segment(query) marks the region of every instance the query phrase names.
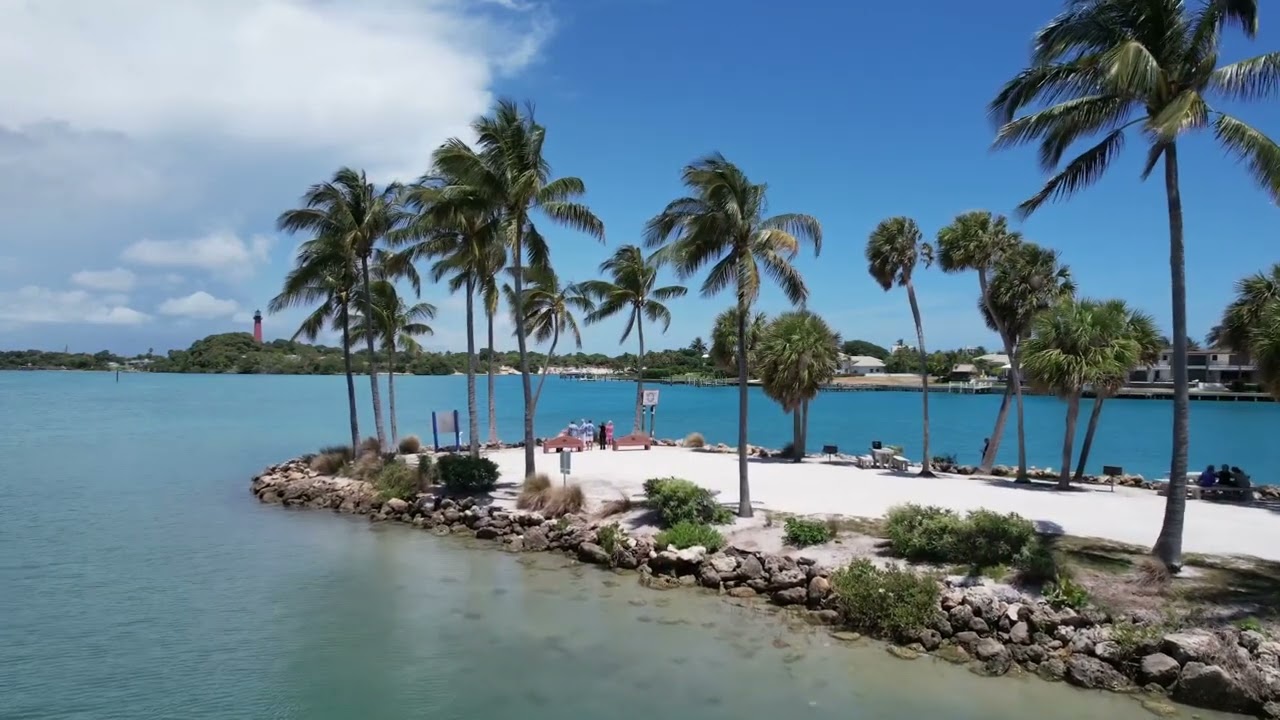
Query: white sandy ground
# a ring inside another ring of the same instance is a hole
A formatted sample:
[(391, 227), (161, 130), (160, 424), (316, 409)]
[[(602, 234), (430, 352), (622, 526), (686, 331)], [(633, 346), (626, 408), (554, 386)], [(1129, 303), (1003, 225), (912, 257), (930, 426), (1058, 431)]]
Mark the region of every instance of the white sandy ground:
[[(1043, 530), (1149, 546), (1160, 530), (1166, 500), (1152, 491), (1127, 488), (1108, 489), (1090, 486), (1067, 492), (1055, 491), (1051, 484), (1017, 485), (1008, 480), (950, 476), (927, 478), (884, 470), (871, 470), (810, 458), (801, 463), (751, 458), (749, 471), (752, 503), (756, 509), (799, 514), (881, 517), (893, 506), (908, 503), (936, 505), (960, 511), (982, 508), (1003, 512), (1015, 512), (1034, 521)], [(581, 484), (593, 510), (622, 493), (638, 499), (644, 480), (654, 477), (684, 477), (717, 492), (719, 501), (736, 508), (738, 496), (737, 456), (677, 448), (654, 448), (650, 450), (594, 451), (573, 454), (570, 481)], [(1184, 552), (1250, 556), (1280, 561), (1280, 507), (1253, 507), (1189, 500), (1185, 517)], [(523, 450), (513, 449), (487, 453), (500, 467), (504, 483), (517, 483), (524, 477)], [(559, 456), (536, 449), (536, 468), (559, 482)], [(734, 531), (749, 531), (762, 525), (764, 513), (758, 512), (755, 521), (740, 520)]]

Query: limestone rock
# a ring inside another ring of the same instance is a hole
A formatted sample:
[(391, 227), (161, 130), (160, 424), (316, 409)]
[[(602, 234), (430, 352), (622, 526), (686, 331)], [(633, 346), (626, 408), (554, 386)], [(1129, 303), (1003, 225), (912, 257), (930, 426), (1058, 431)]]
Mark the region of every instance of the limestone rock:
[(754, 554), (749, 554), (744, 556), (738, 569), (738, 575), (741, 579), (750, 580), (758, 578), (765, 572), (759, 560)]
[(610, 560), (610, 556), (598, 544), (583, 542), (578, 549), (578, 557), (580, 561), (596, 564), (608, 564)]
[(730, 589), (726, 592), (729, 596), (737, 598), (749, 598), (757, 596), (757, 592), (751, 588), (746, 586), (739, 586)]
[(963, 631), (955, 634), (953, 639), (957, 644), (970, 650), (977, 644), (980, 638), (977, 634), (971, 631)]
[(913, 650), (895, 645), (890, 645), (886, 647), (886, 651), (893, 656), (903, 660), (915, 660), (920, 657), (920, 653)]
[(940, 647), (942, 642), (942, 637), (940, 633), (932, 629), (921, 630), (918, 636), (918, 641), (923, 648), (928, 652), (932, 652)]
[(719, 588), (721, 583), (721, 577), (716, 571), (711, 563), (705, 563), (699, 567), (698, 581), (704, 587), (715, 589)]
[(1170, 687), (1179, 677), (1180, 667), (1177, 661), (1165, 653), (1153, 653), (1142, 658), (1139, 670), (1139, 680), (1144, 683), (1154, 683), (1166, 688)]
[(1010, 638), (1012, 642), (1022, 645), (1027, 645), (1031, 643), (1031, 638), (1028, 624), (1025, 622), (1017, 622), (1010, 630)]
[(974, 617), (973, 609), (966, 605), (957, 605), (949, 611), (948, 615), (951, 625), (956, 628), (968, 628), (970, 622)]
[(1239, 644), (1251, 653), (1256, 653), (1262, 645), (1266, 641), (1266, 637), (1257, 631), (1251, 630), (1241, 632), (1240, 637)]
[(681, 562), (691, 564), (696, 564), (702, 562), (708, 550), (702, 546), (693, 546), (688, 548), (676, 551), (676, 558)]
[(1118, 643), (1111, 641), (1105, 641), (1097, 643), (1094, 647), (1094, 655), (1098, 658), (1113, 665), (1118, 665), (1124, 660), (1123, 651)]
[(714, 555), (710, 556), (709, 561), (712, 568), (716, 573), (722, 577), (728, 576), (736, 571), (738, 566), (738, 561), (735, 557), (719, 553)]
[(974, 649), (975, 656), (981, 663), (981, 674), (992, 676), (1002, 675), (1008, 672), (1012, 661), (1010, 652), (1004, 645), (994, 638), (986, 638), (978, 642)]
[(974, 617), (969, 620), (968, 629), (983, 636), (990, 634), (990, 629), (986, 621), (980, 617)]
[(806, 576), (804, 572), (798, 568), (787, 568), (780, 570), (772, 575), (769, 585), (769, 589), (774, 590), (782, 590), (790, 588), (795, 588), (804, 585), (806, 580)]
[(1254, 705), (1236, 680), (1222, 668), (1215, 665), (1209, 665), (1196, 661), (1190, 661), (1183, 667), (1177, 684), (1173, 690), (1172, 696), (1176, 701), (1199, 707), (1243, 713), (1252, 711)]
[(475, 530), (475, 537), (478, 539), (496, 539), (499, 535), (499, 530), (490, 526), (484, 526), (486, 527), (481, 527)]
[(523, 544), (526, 551), (539, 552), (548, 550), (550, 544), (545, 531), (540, 527), (530, 527), (525, 530), (523, 537)]
[(1045, 680), (1054, 681), (1059, 681), (1063, 680), (1067, 673), (1067, 669), (1066, 664), (1059, 658), (1055, 657), (1051, 657), (1039, 664), (1036, 671), (1038, 676)]
[(1209, 656), (1219, 647), (1219, 640), (1210, 633), (1192, 631), (1175, 633), (1165, 635), (1160, 646), (1162, 651), (1184, 665), (1190, 662), (1198, 662)]
[(772, 594), (772, 598), (773, 602), (779, 605), (785, 605), (804, 604), (807, 598), (807, 589), (803, 587), (792, 587), (786, 589), (778, 590)]
[(809, 583), (807, 593), (807, 598), (810, 603), (817, 604), (827, 597), (830, 591), (830, 583), (827, 578), (820, 576), (814, 576)]
[(858, 632), (844, 631), (834, 631), (829, 633), (831, 637), (844, 642), (852, 642), (860, 640), (862, 636)]
[(1066, 678), (1069, 683), (1087, 689), (1103, 689), (1117, 691), (1129, 687), (1130, 683), (1124, 675), (1110, 665), (1096, 658), (1075, 654), (1068, 659), (1066, 665)]

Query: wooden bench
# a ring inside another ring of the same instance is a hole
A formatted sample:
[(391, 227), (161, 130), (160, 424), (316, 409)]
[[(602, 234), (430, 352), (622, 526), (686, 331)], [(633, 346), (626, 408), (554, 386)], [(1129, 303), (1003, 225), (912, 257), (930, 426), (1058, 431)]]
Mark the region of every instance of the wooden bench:
[(1207, 488), (1201, 488), (1201, 497), (1209, 499), (1218, 499), (1251, 503), (1255, 500), (1254, 488), (1245, 488), (1215, 485)]
[(643, 447), (644, 450), (650, 450), (652, 443), (652, 438), (644, 433), (632, 433), (627, 435), (615, 438), (612, 443), (612, 448), (615, 452), (621, 448), (630, 447)]
[(562, 435), (545, 440), (542, 445), (544, 454), (554, 451), (576, 451), (581, 452), (585, 450), (585, 444), (582, 439), (566, 435)]

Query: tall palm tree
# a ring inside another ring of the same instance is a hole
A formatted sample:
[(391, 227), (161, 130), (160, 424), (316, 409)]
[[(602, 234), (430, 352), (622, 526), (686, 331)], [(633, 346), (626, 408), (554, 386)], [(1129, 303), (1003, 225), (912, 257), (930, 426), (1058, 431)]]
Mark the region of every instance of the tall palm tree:
[(295, 256), (294, 266), (286, 275), (282, 291), (268, 303), (269, 313), (279, 313), (288, 308), (314, 306), (313, 310), (303, 321), (291, 339), (296, 340), (301, 337), (313, 342), (327, 324), (340, 331), (347, 393), (352, 452), (359, 446), (360, 439), (351, 352), (351, 332), (350, 309), (354, 289), (357, 283), (357, 273), (346, 244), (339, 236), (321, 236), (302, 243)]
[[(959, 214), (953, 221), (938, 232), (936, 246), (940, 268), (947, 273), (976, 271), (980, 289), (980, 304), (993, 319), (1005, 353), (1013, 361), (1013, 340), (1001, 319), (991, 313), (990, 292), (990, 278), (998, 263), (1021, 242), (1020, 234), (1009, 229), (1006, 218), (986, 211), (973, 211)], [(979, 465), (980, 472), (989, 473), (993, 467), (1003, 435), (1011, 399), (1014, 395), (1021, 396), (1021, 379), (1019, 373), (1015, 371), (1010, 373), (987, 449)]]
[[(524, 112), (511, 100), (500, 100), (489, 115), (477, 119), (471, 126), (477, 139), (475, 149), (458, 139), (450, 139), (433, 154), (433, 165), (442, 174), (452, 180), (445, 193), (457, 192), (476, 196), (498, 211), (502, 219), (501, 235), (509, 251), (513, 282), (514, 314), (518, 319), (527, 315), (523, 307), (526, 262), (535, 267), (548, 265), (548, 248), (533, 224), (532, 213), (539, 212), (553, 222), (604, 240), (604, 225), (587, 206), (578, 201), (585, 193), (585, 186), (581, 179), (574, 177), (551, 178), (551, 167), (542, 154), (546, 130), (534, 120), (532, 108)], [(524, 433), (525, 473), (535, 472), (533, 425), (534, 402), (529, 366), (526, 328), (518, 321), (515, 328), (524, 402)]]
[[(308, 232), (332, 237), (341, 242), (359, 270), (359, 287), (363, 294), (366, 315), (373, 317), (370, 263), (380, 244), (404, 222), (407, 216), (399, 203), (400, 186), (394, 183), (380, 189), (368, 181), (364, 172), (345, 167), (338, 170), (330, 181), (311, 186), (302, 197), (303, 207), (282, 212), (277, 222), (279, 229), (288, 232)], [(366, 338), (376, 434), (380, 447), (387, 448), (377, 376), (374, 339), (372, 335)]]
[(537, 388), (532, 397), (532, 408), (535, 412), (558, 342), (562, 336), (570, 337), (577, 348), (581, 349), (581, 335), (575, 311), (588, 315), (595, 310), (595, 305), (579, 283), (561, 284), (556, 274), (550, 268), (543, 267), (535, 269), (526, 269), (528, 284), (523, 290), (523, 298), (518, 300), (513, 285), (505, 285), (504, 290), (513, 313), (522, 308), (524, 318), (514, 323), (538, 343), (550, 343), (542, 368)]
[(679, 276), (687, 279), (707, 265), (711, 266), (700, 292), (708, 298), (732, 286), (737, 298), (739, 413), (738, 446), (740, 492), (739, 516), (751, 517), (747, 454), (748, 373), (746, 348), (748, 312), (759, 294), (762, 273), (776, 282), (793, 304), (802, 304), (809, 294), (802, 277), (791, 263), (804, 241), (812, 243), (816, 255), (820, 251), (822, 236), (821, 225), (813, 216), (792, 213), (766, 217), (766, 185), (752, 183), (738, 167), (716, 153), (690, 163), (681, 174), (690, 195), (671, 201), (661, 213), (646, 223), (646, 244), (652, 247), (670, 243), (663, 252), (670, 255)]
[(1037, 194), (1018, 207), (1024, 216), (1050, 200), (1064, 199), (1099, 180), (1120, 152), (1127, 130), (1138, 126), (1149, 147), (1141, 177), (1146, 178), (1163, 159), (1170, 241), (1174, 400), (1170, 484), (1164, 521), (1152, 552), (1171, 568), (1180, 568), (1186, 492), (1189, 407), (1187, 360), (1185, 257), (1182, 206), (1179, 183), (1178, 140), (1208, 126), (1225, 151), (1244, 162), (1255, 181), (1280, 202), (1280, 147), (1262, 132), (1208, 104), (1211, 95), (1229, 101), (1264, 99), (1280, 88), (1280, 52), (1218, 66), (1222, 31), (1234, 24), (1251, 40), (1258, 29), (1258, 0), (1204, 0), (1192, 11), (1183, 0), (1069, 0), (1064, 11), (1036, 34), (1029, 66), (1006, 84), (990, 105), (991, 114), (1000, 126), (995, 143), (998, 148), (1038, 142), (1042, 167), (1054, 171), (1076, 140), (1102, 135), (1102, 139), (1062, 166)]
[[(723, 372), (736, 374), (738, 366), (737, 358), (739, 314), (736, 305), (719, 313), (713, 322), (711, 346), (707, 351), (714, 366)], [(747, 322), (746, 344), (749, 375), (756, 365), (754, 357), (756, 350), (769, 322), (768, 316), (762, 312), (750, 313)]]
[(701, 336), (697, 336), (691, 343), (689, 347), (691, 351), (700, 356), (707, 354), (708, 348), (705, 342)]
[(643, 400), (645, 352), (643, 322), (646, 317), (652, 322), (661, 322), (663, 333), (669, 328), (671, 316), (663, 301), (685, 296), (686, 287), (675, 285), (655, 287), (661, 260), (657, 253), (646, 257), (641, 248), (635, 245), (624, 245), (600, 265), (599, 271), (612, 279), (587, 281), (581, 284), (581, 290), (597, 302), (596, 309), (586, 316), (586, 323), (591, 324), (625, 312), (628, 318), (619, 342), (625, 342), (634, 329), (638, 339), (637, 384), (633, 431), (639, 433), (643, 428)]
[(921, 476), (933, 477), (931, 466), (928, 391), (929, 367), (921, 316), (914, 288), (913, 275), (916, 266), (923, 260), (927, 268), (933, 261), (932, 247), (923, 242), (923, 235), (914, 220), (900, 215), (881, 221), (869, 236), (865, 252), (870, 274), (886, 292), (896, 286), (905, 287), (916, 330), (921, 367), (923, 430), (923, 439)]
[(1236, 297), (1225, 309), (1220, 323), (1211, 333), (1209, 342), (1216, 346), (1226, 346), (1234, 352), (1249, 353), (1259, 372), (1259, 379), (1271, 394), (1280, 397), (1280, 263), (1276, 263), (1266, 273), (1260, 272), (1242, 279), (1235, 285)]
[(488, 443), (496, 446), (500, 441), (497, 428), (495, 380), (495, 317), (498, 311), (500, 289), (497, 277), (507, 262), (505, 245), (495, 244), (481, 265), (482, 281), (479, 288), (486, 318), (487, 330), (487, 395)]
[(1153, 318), (1148, 314), (1129, 308), (1122, 300), (1111, 300), (1102, 304), (1098, 311), (1110, 316), (1106, 322), (1106, 327), (1115, 329), (1124, 338), (1134, 343), (1137, 353), (1132, 364), (1118, 369), (1123, 371), (1111, 375), (1098, 377), (1091, 380), (1094, 399), (1086, 432), (1073, 479), (1078, 482), (1082, 480), (1104, 402), (1122, 389), (1132, 371), (1139, 367), (1153, 365), (1158, 361), (1161, 352), (1166, 346), (1159, 334)]
[(821, 387), (833, 379), (838, 363), (840, 338), (821, 317), (805, 309), (781, 314), (769, 325), (760, 342), (758, 371), (765, 393), (793, 415), (793, 462), (802, 462), (807, 446), (808, 412), (809, 404), (817, 395)]
[[(373, 302), (368, 302), (359, 290), (355, 295), (353, 304), (354, 316), (352, 338), (354, 342), (367, 341), (370, 335), (380, 344), (387, 358), (388, 374), (388, 412), (392, 445), (398, 445), (399, 441), (394, 386), (397, 350), (414, 355), (422, 350), (416, 337), (434, 334), (432, 329), (425, 321), (435, 318), (436, 307), (424, 301), (409, 305), (399, 293), (394, 282), (386, 279), (374, 280), (370, 288)], [(366, 314), (371, 306), (373, 315)]]

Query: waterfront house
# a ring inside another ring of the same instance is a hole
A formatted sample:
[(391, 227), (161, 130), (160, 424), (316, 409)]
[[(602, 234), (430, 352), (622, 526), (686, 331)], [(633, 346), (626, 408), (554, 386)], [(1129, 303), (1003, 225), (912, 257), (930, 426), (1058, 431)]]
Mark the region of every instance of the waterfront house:
[[(1247, 353), (1234, 352), (1226, 348), (1188, 350), (1188, 377), (1191, 382), (1215, 384), (1230, 384), (1234, 382), (1257, 383), (1256, 367)], [(1161, 352), (1159, 361), (1154, 365), (1132, 371), (1130, 375), (1130, 383), (1168, 383), (1173, 381), (1171, 364), (1172, 350), (1167, 348)]]
[(862, 377), (870, 375), (883, 375), (885, 371), (885, 363), (876, 357), (849, 355), (838, 353), (837, 375)]

